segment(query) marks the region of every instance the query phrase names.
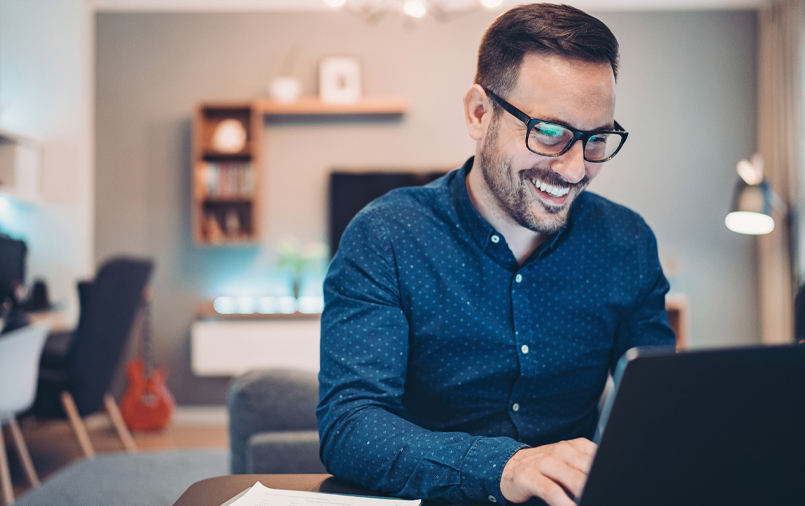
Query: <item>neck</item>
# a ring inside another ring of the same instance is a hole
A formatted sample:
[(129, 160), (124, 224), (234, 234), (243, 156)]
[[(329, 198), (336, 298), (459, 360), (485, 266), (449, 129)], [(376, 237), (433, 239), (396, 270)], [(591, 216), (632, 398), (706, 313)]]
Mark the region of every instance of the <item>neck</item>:
[(496, 198), (492, 194), (485, 182), (480, 167), (475, 170), (471, 170), (466, 179), (466, 185), (469, 197), (473, 206), (486, 221), (498, 232), (502, 234), (520, 266), (540, 245), (545, 239), (544, 235), (526, 228), (514, 221), (499, 205)]

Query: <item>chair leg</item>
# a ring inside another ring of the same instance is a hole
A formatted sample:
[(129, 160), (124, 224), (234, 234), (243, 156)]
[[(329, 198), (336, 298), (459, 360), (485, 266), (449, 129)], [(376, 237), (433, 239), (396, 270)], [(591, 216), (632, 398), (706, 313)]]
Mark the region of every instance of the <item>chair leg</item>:
[(14, 503), (13, 487), (12, 485), (8, 461), (7, 454), (5, 450), (5, 443), (2, 432), (2, 420), (0, 420), (0, 487), (2, 490), (3, 501), (5, 505), (10, 505)]
[(20, 460), (27, 478), (32, 488), (38, 487), (40, 482), (34, 467), (29, 453), (16, 418), (12, 417), (10, 421), (11, 432), (17, 451)]
[(125, 424), (119, 409), (112, 395), (108, 393), (104, 395), (104, 401), (106, 410), (109, 417), (125, 450), (130, 453), (135, 453), (137, 449), (135, 442), (131, 434)]
[(90, 440), (85, 426), (79, 414), (73, 398), (69, 392), (65, 391), (61, 393), (61, 401), (82, 451), (85, 457), (91, 459), (95, 457), (95, 453)]

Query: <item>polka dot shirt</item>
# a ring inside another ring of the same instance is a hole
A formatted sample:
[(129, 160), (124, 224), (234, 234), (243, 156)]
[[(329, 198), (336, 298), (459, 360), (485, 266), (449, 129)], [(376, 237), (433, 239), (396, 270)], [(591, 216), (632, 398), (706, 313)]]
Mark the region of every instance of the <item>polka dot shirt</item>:
[(548, 239), (520, 266), (502, 236), (478, 214), (468, 198), (465, 180), (472, 167), (472, 157), (463, 167), (424, 187), (397, 189), (376, 200), (359, 213), (346, 230), (324, 282), (325, 308), (322, 316), (319, 421), (322, 459), (330, 473), (378, 491), (398, 496), (454, 502), (478, 501), (506, 504), (500, 490), (501, 473), (508, 459), (520, 448), (593, 435), (598, 416), (597, 405), (609, 372), (627, 349), (639, 345), (672, 345), (675, 339), (665, 314), (664, 297), (669, 287), (660, 267), (654, 235), (638, 214), (587, 191), (582, 193), (573, 205), (566, 228)]

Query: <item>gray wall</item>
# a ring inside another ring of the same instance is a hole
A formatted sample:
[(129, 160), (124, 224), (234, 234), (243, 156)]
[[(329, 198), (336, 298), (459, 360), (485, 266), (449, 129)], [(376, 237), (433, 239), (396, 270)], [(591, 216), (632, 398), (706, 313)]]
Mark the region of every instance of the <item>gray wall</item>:
[[(410, 31), (394, 16), (371, 28), (347, 13), (167, 14), (102, 13), (97, 15), (96, 259), (121, 252), (149, 255), (156, 259), (154, 320), (158, 360), (170, 369), (169, 386), (182, 404), (221, 403), (227, 381), (194, 378), (189, 368), (189, 329), (197, 304), (221, 293), (278, 293), (286, 288), (272, 269), (272, 249), (282, 237), (294, 236), (303, 242), (326, 241), (327, 174), (332, 167), (427, 169), (458, 166), (474, 151), (462, 120), (461, 96), (472, 81), (477, 43), (494, 15), (480, 12), (443, 25), (428, 20)], [(697, 347), (757, 341), (755, 250), (752, 238), (731, 234), (723, 224), (735, 178), (734, 164), (755, 150), (756, 15), (753, 11), (734, 12), (606, 13), (600, 16), (618, 36), (623, 49), (616, 118), (632, 133), (624, 150), (595, 180), (590, 188), (641, 213), (657, 234), (662, 258), (678, 265), (672, 278), (673, 290), (686, 293), (691, 303), (691, 339)], [(192, 244), (190, 228), (190, 120), (195, 102), (203, 99), (260, 97), (291, 47), (302, 48), (292, 73), (302, 80), (306, 95), (316, 93), (316, 60), (327, 54), (355, 54), (363, 60), (365, 93), (407, 96), (411, 109), (401, 120), (267, 121), (265, 135), (263, 244), (254, 248), (198, 248)], [(315, 278), (306, 289), (317, 290)]]

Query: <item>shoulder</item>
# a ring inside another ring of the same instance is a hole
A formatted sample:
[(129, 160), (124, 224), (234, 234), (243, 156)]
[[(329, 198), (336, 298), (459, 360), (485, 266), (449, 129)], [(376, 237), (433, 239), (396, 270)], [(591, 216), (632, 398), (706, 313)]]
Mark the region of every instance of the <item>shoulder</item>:
[(371, 202), (355, 215), (345, 230), (338, 247), (340, 251), (371, 248), (390, 252), (394, 242), (415, 235), (419, 232), (434, 230), (434, 224), (438, 227), (455, 219), (450, 216), (455, 213), (450, 203), (449, 183), (458, 171), (453, 171), (425, 186), (397, 188)]
[(355, 220), (379, 221), (387, 225), (391, 225), (403, 221), (407, 222), (418, 219), (432, 219), (442, 215), (450, 209), (449, 202), (450, 197), (449, 184), (456, 175), (457, 171), (453, 171), (424, 186), (397, 188), (371, 202), (356, 216)]

